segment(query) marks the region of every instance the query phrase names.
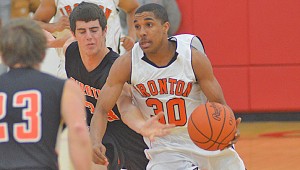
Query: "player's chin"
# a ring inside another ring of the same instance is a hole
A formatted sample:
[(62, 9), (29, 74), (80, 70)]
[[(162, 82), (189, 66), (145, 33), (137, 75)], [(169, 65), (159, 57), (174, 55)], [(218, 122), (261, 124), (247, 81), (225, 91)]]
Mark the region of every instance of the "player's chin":
[(95, 48), (86, 48), (85, 51), (87, 52), (84, 52), (88, 55), (92, 55), (97, 53), (97, 49)]

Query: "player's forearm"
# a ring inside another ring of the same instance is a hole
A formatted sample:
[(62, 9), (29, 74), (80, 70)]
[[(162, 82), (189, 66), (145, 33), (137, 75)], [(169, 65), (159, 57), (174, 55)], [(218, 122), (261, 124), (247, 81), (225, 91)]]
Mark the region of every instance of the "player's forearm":
[(106, 130), (107, 124), (107, 114), (105, 114), (101, 112), (95, 112), (91, 120), (90, 129), (90, 134), (93, 146), (94, 145), (99, 145), (97, 144), (102, 143), (102, 140)]
[(70, 39), (72, 36), (71, 34), (67, 34), (63, 36), (49, 41), (49, 39), (47, 44), (48, 46), (48, 48), (61, 48), (65, 45), (66, 41)]
[(131, 88), (129, 85), (125, 84), (121, 93), (117, 101), (117, 105), (122, 118), (122, 121), (133, 130), (139, 133), (142, 126), (144, 125), (145, 121), (144, 117), (143, 117), (141, 112), (138, 107), (134, 104), (133, 105), (131, 93)]
[(69, 150), (71, 157), (72, 162), (76, 170), (82, 170), (91, 169), (92, 155), (92, 149), (91, 142), (86, 125), (86, 124), (83, 123), (82, 125), (69, 126), (68, 128), (69, 132), (68, 131)]
[(46, 22), (36, 20), (36, 21), (42, 29), (43, 29), (51, 33), (54, 33), (56, 30), (55, 25), (52, 23), (44, 23)]
[(122, 111), (121, 114), (123, 122), (129, 127), (136, 132), (140, 134), (141, 134), (141, 130), (145, 123), (145, 120), (140, 111), (136, 106), (131, 106), (126, 108), (129, 108), (127, 109)]
[(126, 17), (127, 17), (128, 34), (129, 38), (130, 36), (135, 42), (136, 40), (136, 36), (133, 20), (134, 20), (134, 16), (135, 10), (130, 11), (128, 12)]
[(127, 88), (125, 86), (117, 102), (117, 105), (122, 118), (122, 121), (133, 130), (137, 132), (138, 133), (140, 133), (140, 130), (143, 125), (144, 125), (145, 121), (144, 117), (143, 117), (141, 112), (137, 106), (132, 103), (132, 99), (129, 92), (129, 89), (125, 89)]

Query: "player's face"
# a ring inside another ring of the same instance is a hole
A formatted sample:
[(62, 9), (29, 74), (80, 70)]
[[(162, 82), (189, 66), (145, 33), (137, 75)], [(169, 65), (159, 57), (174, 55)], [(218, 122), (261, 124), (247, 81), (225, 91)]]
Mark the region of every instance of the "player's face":
[(138, 36), (139, 44), (140, 46), (145, 53), (151, 52), (157, 52), (162, 45), (163, 41), (167, 38), (168, 23), (166, 23), (162, 24), (161, 20), (157, 19), (155, 16), (152, 12), (143, 12), (141, 13), (135, 14), (134, 24), (136, 32), (137, 38)]
[(91, 21), (87, 22), (83, 21), (76, 21), (76, 25), (75, 36), (79, 46), (81, 52), (85, 53), (87, 55), (96, 55), (104, 48), (106, 48), (105, 41), (106, 30), (103, 31), (98, 20), (94, 20), (96, 21)]

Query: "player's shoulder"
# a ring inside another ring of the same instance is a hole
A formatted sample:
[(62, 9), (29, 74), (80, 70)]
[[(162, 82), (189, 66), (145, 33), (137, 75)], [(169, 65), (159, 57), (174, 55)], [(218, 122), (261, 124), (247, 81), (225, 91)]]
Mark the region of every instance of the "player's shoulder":
[(192, 34), (179, 34), (177, 35), (176, 35), (169, 37), (170, 40), (174, 40), (187, 44), (192, 47), (204, 53), (205, 53), (205, 51), (203, 43), (200, 37), (196, 35)]
[(113, 48), (108, 47), (110, 51), (107, 53), (105, 59), (110, 61), (113, 62), (118, 58), (119, 58), (120, 55), (116, 52), (111, 49)]
[[(47, 73), (39, 71), (35, 71), (37, 72), (35, 73), (40, 75), (38, 76), (44, 79), (43, 81), (45, 82), (47, 81), (52, 83), (55, 84), (55, 83), (60, 84), (65, 84), (66, 80), (67, 79), (63, 79)], [(36, 77), (38, 77), (37, 75)]]
[[(32, 69), (28, 69), (28, 72), (26, 73), (27, 74), (22, 76), (27, 76), (28, 80), (30, 77), (31, 82), (37, 82), (42, 86), (46, 87), (50, 87), (50, 86), (59, 88), (63, 86), (65, 83), (65, 79), (62, 79), (50, 74), (43, 72), (39, 70)], [(21, 71), (20, 69), (19, 71)]]
[(131, 68), (131, 51), (129, 51), (119, 56), (116, 60), (114, 64), (118, 67), (120, 68), (124, 68), (128, 69), (126, 68)]

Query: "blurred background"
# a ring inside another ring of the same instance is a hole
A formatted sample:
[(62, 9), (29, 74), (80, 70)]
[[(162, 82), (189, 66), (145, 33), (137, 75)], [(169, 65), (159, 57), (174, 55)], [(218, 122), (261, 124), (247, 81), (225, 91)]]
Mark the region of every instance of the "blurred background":
[[(172, 31), (170, 35), (185, 33), (195, 34), (201, 38), (207, 55), (211, 61), (214, 68), (214, 72), (222, 87), (227, 103), (234, 111), (237, 117), (242, 117), (242, 122), (240, 126), (241, 137), (236, 147), (249, 170), (263, 170), (300, 169), (299, 161), (300, 157), (300, 55), (300, 0), (191, 0), (174, 0), (177, 4), (167, 5), (172, 0), (138, 0), (142, 3), (157, 2), (169, 8)], [(0, 12), (3, 25), (9, 18), (24, 17), (31, 17), (39, 4), (39, 0), (1, 0)], [(42, 70), (51, 74), (56, 75), (59, 60), (54, 49), (48, 49), (46, 59), (42, 66)]]

